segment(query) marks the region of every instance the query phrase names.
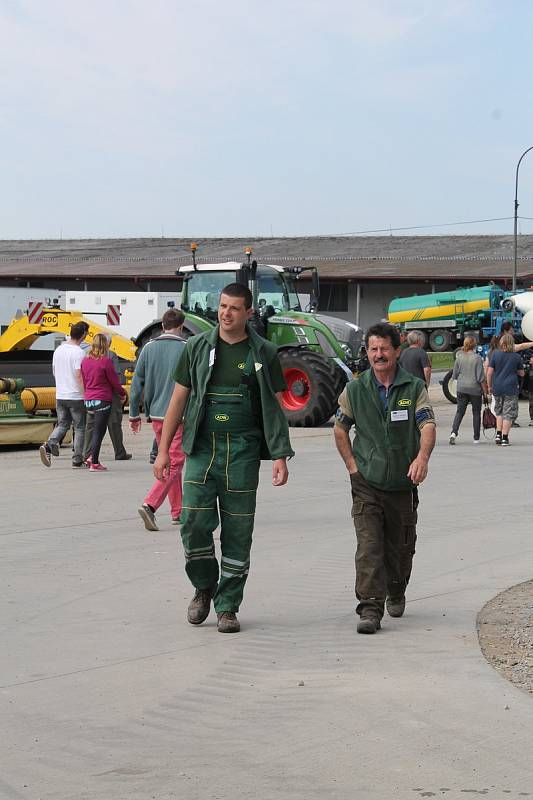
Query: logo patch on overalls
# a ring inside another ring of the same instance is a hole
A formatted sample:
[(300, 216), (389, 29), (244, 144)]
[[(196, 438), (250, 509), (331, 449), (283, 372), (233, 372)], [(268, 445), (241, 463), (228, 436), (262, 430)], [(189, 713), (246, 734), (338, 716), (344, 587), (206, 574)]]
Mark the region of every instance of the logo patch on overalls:
[(411, 404), (411, 400), (407, 398), (402, 398), (404, 399), (399, 399), (397, 404), (398, 406), (403, 407), (410, 406)]
[(214, 419), (220, 422), (225, 422), (230, 420), (229, 415), (225, 414), (216, 414)]

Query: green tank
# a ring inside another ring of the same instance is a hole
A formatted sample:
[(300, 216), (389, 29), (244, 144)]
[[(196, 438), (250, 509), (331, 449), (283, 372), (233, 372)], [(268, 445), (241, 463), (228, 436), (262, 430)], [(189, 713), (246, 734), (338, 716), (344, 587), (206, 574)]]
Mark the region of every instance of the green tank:
[(497, 286), (491, 284), (486, 286), (459, 288), (451, 291), (397, 298), (391, 301), (388, 311), (388, 321), (405, 331), (416, 330), (421, 331), (425, 347), (438, 352), (446, 351), (460, 344), (466, 333), (479, 330), (488, 324), (492, 310), (498, 306), (505, 293)]

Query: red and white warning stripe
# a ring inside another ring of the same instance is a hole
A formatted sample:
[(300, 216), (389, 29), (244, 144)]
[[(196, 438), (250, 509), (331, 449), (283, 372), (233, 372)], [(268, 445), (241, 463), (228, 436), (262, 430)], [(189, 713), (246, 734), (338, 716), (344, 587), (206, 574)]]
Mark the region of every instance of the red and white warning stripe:
[(115, 326), (120, 325), (120, 304), (116, 305), (107, 305), (107, 326)]
[(37, 301), (30, 301), (28, 307), (28, 319), (30, 323), (39, 325), (41, 323), (44, 315), (44, 303)]

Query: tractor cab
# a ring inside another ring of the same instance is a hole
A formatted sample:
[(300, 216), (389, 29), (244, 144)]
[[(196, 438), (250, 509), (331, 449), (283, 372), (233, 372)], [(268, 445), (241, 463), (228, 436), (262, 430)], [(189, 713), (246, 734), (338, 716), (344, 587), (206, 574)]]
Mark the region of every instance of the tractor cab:
[(183, 280), (181, 307), (185, 312), (201, 316), (216, 322), (219, 297), (224, 287), (231, 283), (242, 283), (248, 286), (253, 293), (253, 308), (262, 319), (277, 314), (290, 311), (302, 311), (293, 275), (287, 275), (281, 267), (266, 265), (258, 265), (254, 262), (250, 267), (244, 266), (237, 262), (227, 262), (222, 264), (204, 264), (181, 267), (177, 273)]
[[(316, 267), (306, 266), (283, 267), (270, 264), (259, 264), (251, 258), (252, 250), (246, 247), (246, 262), (197, 263), (196, 254), (197, 244), (191, 244), (192, 264), (180, 267), (175, 274), (182, 279), (181, 307), (185, 314), (184, 334), (189, 335), (208, 330), (217, 323), (219, 296), (226, 285), (233, 283), (243, 284), (251, 290), (253, 298), (253, 313), (250, 323), (257, 333), (276, 345), (287, 386), (282, 398), (282, 404), (290, 425), (311, 426), (323, 424), (336, 412), (338, 395), (357, 367), (362, 335), (362, 330), (355, 324), (317, 312), (319, 293), (318, 273)], [(303, 312), (296, 287), (297, 281), (304, 272), (311, 272), (311, 288), (309, 304)]]

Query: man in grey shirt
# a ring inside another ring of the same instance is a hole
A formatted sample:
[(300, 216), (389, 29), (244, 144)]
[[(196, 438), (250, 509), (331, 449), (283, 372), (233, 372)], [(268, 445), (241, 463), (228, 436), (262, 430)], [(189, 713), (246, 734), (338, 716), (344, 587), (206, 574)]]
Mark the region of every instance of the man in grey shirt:
[(409, 346), (401, 353), (399, 361), (402, 368), (419, 378), (428, 386), (431, 378), (431, 367), (428, 355), (422, 347), (422, 339), (420, 335), (417, 331), (411, 331), (407, 337), (407, 342)]

